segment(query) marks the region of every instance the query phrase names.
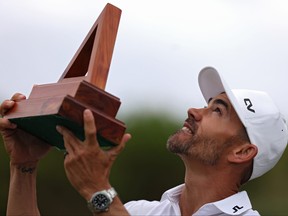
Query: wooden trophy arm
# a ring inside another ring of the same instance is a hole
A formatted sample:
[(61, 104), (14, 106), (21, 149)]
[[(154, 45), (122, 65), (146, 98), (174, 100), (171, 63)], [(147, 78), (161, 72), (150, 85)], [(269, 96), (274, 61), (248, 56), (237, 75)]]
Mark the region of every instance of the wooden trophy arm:
[(108, 3), (105, 7), (92, 27), (77, 51), (60, 78), (57, 82), (65, 82), (69, 81), (82, 80), (84, 79), (99, 88), (104, 90), (106, 85), (107, 80), (115, 43), (119, 24), (121, 15), (121, 10), (118, 8)]

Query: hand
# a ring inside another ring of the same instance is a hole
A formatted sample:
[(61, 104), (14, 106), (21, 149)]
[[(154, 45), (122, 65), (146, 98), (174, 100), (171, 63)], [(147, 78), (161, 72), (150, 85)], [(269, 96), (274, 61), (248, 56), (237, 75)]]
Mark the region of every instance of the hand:
[(67, 177), (74, 188), (87, 200), (89, 200), (94, 192), (101, 190), (110, 188), (109, 178), (112, 165), (118, 155), (123, 149), (127, 141), (131, 138), (131, 134), (125, 134), (122, 139), (121, 143), (119, 145), (108, 150), (102, 150), (100, 147), (96, 136), (97, 132), (92, 112), (89, 110), (85, 110), (83, 114), (85, 135), (85, 139), (83, 142), (76, 138), (70, 131), (63, 127), (57, 126), (58, 132), (63, 135), (64, 143), (66, 149), (69, 154), (65, 157), (64, 164)]
[(5, 116), (6, 113), (13, 108), (16, 103), (22, 100), (24, 100), (27, 98), (24, 95), (17, 93), (12, 96), (11, 100), (6, 100), (1, 104), (0, 109), (0, 114), (5, 117), (0, 118), (0, 131), (3, 137), (3, 139), (6, 150), (10, 157), (11, 164), (19, 164), (36, 163), (43, 157), (47, 154), (51, 146), (31, 135), (22, 130), (17, 128), (17, 125), (10, 122)]

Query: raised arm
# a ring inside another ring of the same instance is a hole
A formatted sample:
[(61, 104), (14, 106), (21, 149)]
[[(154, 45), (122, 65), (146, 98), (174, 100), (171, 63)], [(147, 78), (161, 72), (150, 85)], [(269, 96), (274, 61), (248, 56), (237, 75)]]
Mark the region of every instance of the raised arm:
[[(94, 123), (94, 119), (91, 110), (85, 110), (83, 114), (85, 134), (85, 141), (81, 141), (74, 136), (70, 131), (62, 127), (57, 127), (57, 130), (63, 135), (65, 146), (67, 153), (64, 161), (64, 165), (67, 177), (72, 185), (88, 203), (90, 201), (94, 202), (94, 206), (91, 211), (95, 216), (99, 213), (102, 215), (113, 215), (117, 216), (122, 215), (129, 215), (122, 203), (119, 197), (115, 194), (109, 181), (110, 171), (114, 161), (118, 155), (123, 149), (127, 141), (131, 138), (130, 134), (125, 134), (122, 139), (121, 144), (108, 150), (101, 149), (97, 140), (96, 133), (96, 127)], [(101, 211), (95, 211), (95, 205), (105, 209), (105, 204), (107, 200), (109, 203), (109, 196), (112, 196), (116, 195), (108, 209)], [(99, 194), (94, 194), (97, 192), (102, 192)], [(105, 196), (108, 195), (108, 201)], [(108, 194), (104, 193), (108, 192)]]
[(7, 210), (7, 215), (40, 215), (37, 205), (36, 186), (36, 173), (39, 160), (46, 155), (50, 148), (48, 144), (44, 143), (38, 139), (23, 131), (17, 128), (17, 126), (4, 117), (6, 112), (8, 112), (15, 104), (18, 101), (26, 99), (24, 95), (20, 94), (15, 94), (10, 100), (6, 100), (1, 104), (0, 111), (2, 118), (0, 120), (0, 132), (1, 132), (6, 150), (10, 158), (10, 182), (8, 199)]

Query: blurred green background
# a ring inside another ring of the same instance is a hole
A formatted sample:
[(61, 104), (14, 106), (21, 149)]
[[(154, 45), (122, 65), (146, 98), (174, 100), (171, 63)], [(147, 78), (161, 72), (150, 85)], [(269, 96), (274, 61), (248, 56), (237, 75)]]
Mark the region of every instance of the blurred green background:
[[(162, 193), (166, 190), (183, 182), (184, 172), (184, 167), (181, 160), (177, 156), (170, 153), (166, 150), (166, 141), (169, 135), (181, 127), (184, 119), (175, 119), (171, 115), (162, 113), (146, 114), (147, 110), (120, 119), (126, 123), (128, 132), (133, 136), (122, 153), (115, 162), (111, 175), (111, 184), (115, 187), (124, 203), (130, 200), (146, 199), (151, 200), (160, 199)], [(38, 199), (38, 204), (42, 215), (91, 215), (86, 205), (86, 201), (74, 190), (66, 178), (63, 166), (63, 153), (55, 149), (41, 161), (39, 168), (37, 181)], [(274, 169), (265, 175), (248, 183), (243, 189), (247, 190), (252, 202), (253, 208), (259, 211), (263, 215), (288, 215), (288, 171), (287, 167), (288, 163), (288, 155), (287, 150), (280, 161)], [(1, 181), (0, 206), (0, 214), (5, 216), (7, 201), (7, 197), (9, 185), (9, 160), (4, 148), (1, 139), (0, 154), (0, 177)]]

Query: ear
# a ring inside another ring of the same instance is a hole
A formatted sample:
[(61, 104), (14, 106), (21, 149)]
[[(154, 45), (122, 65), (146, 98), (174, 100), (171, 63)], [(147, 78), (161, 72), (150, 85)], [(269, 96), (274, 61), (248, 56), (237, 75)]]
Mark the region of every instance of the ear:
[(244, 163), (251, 160), (257, 155), (258, 149), (256, 145), (248, 143), (247, 143), (239, 146), (237, 146), (231, 150), (231, 151), (228, 155), (228, 161), (234, 163)]

